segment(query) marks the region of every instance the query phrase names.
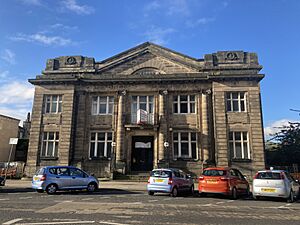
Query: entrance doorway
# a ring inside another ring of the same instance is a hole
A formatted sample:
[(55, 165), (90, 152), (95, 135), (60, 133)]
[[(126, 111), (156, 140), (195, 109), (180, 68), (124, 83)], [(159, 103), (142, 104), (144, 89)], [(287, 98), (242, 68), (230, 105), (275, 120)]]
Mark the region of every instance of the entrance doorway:
[(131, 170), (134, 171), (151, 171), (153, 168), (153, 154), (154, 150), (153, 147), (153, 143), (154, 137), (152, 136), (133, 136), (132, 139), (132, 144), (131, 165)]

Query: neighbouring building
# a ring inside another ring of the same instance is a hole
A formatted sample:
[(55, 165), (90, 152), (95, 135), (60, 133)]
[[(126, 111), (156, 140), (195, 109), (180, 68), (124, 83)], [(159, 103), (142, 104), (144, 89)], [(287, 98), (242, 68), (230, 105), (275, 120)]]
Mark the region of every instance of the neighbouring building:
[[(11, 145), (9, 143), (10, 138), (18, 138), (19, 132), (19, 126), (20, 120), (15, 118), (3, 115), (0, 114), (0, 162), (6, 162), (8, 161), (11, 149)], [(10, 161), (13, 161), (14, 159), (16, 146), (14, 145), (12, 149), (12, 151)]]
[(161, 167), (173, 167), (180, 168), (198, 176), (205, 166), (233, 166), (240, 169), (246, 174), (251, 175), (258, 169), (264, 168), (264, 145), (260, 88), (260, 82), (264, 75), (259, 73), (262, 68), (255, 53), (239, 51), (222, 51), (205, 55), (203, 59), (197, 59), (151, 43), (147, 42), (102, 61), (97, 62), (92, 58), (80, 56), (64, 56), (48, 60), (44, 72), (29, 81), (35, 88), (29, 148), (26, 171), (30, 177), (39, 167), (47, 165), (74, 165), (102, 177), (111, 177), (113, 172), (129, 174)]

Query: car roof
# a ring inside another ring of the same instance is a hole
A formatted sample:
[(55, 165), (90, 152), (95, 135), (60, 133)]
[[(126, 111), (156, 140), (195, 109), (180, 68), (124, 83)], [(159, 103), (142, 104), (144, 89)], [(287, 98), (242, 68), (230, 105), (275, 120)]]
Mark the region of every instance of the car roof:
[(46, 169), (53, 168), (78, 168), (74, 166), (46, 166), (42, 168), (48, 168)]
[(228, 170), (233, 169), (235, 168), (225, 167), (209, 167), (204, 169), (205, 170)]
[(163, 171), (161, 170), (168, 171), (177, 171), (184, 172), (179, 169), (175, 168), (160, 168), (158, 169), (154, 169), (151, 171)]
[(276, 172), (274, 173), (287, 172), (284, 170), (260, 170), (262, 171), (258, 171), (258, 173), (269, 172)]

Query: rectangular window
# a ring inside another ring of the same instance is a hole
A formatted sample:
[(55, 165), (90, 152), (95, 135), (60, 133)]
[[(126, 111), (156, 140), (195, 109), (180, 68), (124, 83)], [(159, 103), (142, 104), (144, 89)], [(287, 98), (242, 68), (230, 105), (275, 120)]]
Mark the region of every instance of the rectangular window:
[(197, 136), (195, 132), (174, 132), (173, 137), (173, 150), (174, 158), (179, 158), (196, 159), (197, 157), (197, 152), (196, 154), (197, 146)]
[(45, 101), (44, 105), (45, 113), (60, 113), (62, 110), (62, 95), (49, 95), (45, 96)]
[(147, 113), (147, 119), (149, 124), (153, 124), (154, 118), (154, 113), (153, 115), (154, 109), (154, 96), (132, 96), (131, 99), (131, 121), (132, 123), (136, 123), (137, 121), (137, 111), (140, 109), (145, 110)]
[(229, 92), (227, 93), (226, 93), (227, 111), (230, 112), (246, 112), (246, 93), (244, 92)]
[(111, 114), (113, 113), (114, 99), (114, 97), (112, 96), (96, 96), (92, 97), (92, 115)]
[(90, 146), (90, 158), (99, 158), (103, 157), (110, 158), (111, 156), (111, 151), (112, 137), (112, 133), (110, 132), (93, 132), (91, 133)]
[(59, 137), (59, 132), (44, 132), (43, 135), (42, 145), (41, 154), (42, 157), (57, 157), (58, 153)]
[(195, 113), (195, 95), (179, 95), (177, 96), (173, 96), (173, 112), (177, 114)]
[(249, 143), (248, 132), (229, 132), (229, 146), (232, 159), (250, 159), (250, 152)]

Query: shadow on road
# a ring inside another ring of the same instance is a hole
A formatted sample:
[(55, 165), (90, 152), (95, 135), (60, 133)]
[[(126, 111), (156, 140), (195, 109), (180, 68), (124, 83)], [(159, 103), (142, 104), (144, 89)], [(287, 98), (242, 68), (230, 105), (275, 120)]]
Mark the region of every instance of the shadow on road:
[(19, 193), (32, 192), (36, 192), (31, 188), (7, 188), (3, 187), (1, 188), (0, 189), (0, 194), (3, 193)]

